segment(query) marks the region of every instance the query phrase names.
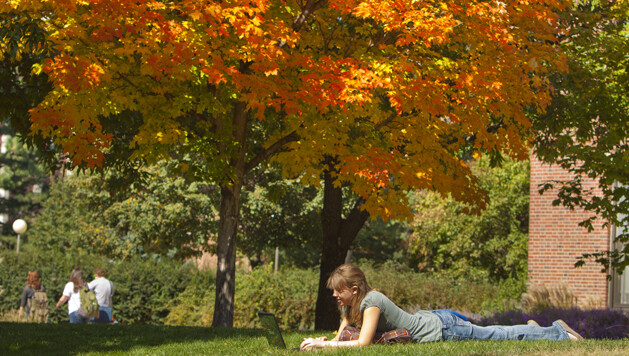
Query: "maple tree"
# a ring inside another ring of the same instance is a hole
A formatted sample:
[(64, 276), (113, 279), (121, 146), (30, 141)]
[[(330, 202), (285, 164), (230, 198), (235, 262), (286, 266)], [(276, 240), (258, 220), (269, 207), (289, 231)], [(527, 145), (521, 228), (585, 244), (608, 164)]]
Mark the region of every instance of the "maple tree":
[[(30, 111), (31, 134), (51, 139), (75, 165), (96, 170), (122, 155), (128, 161), (156, 162), (160, 157), (178, 157), (181, 169), (191, 176), (216, 183), (221, 187), (220, 223), (217, 242), (218, 264), (214, 326), (232, 326), (233, 316), (235, 246), (241, 190), (246, 174), (271, 157), (283, 166), (286, 177), (302, 176), (302, 183), (318, 186), (323, 178), (324, 198), (322, 216), (324, 236), (320, 278), (322, 282), (341, 261), (354, 238), (368, 217), (401, 218), (410, 216), (404, 190), (427, 189), (451, 193), (456, 199), (476, 202), (482, 207), (483, 195), (461, 154), (505, 151), (524, 158), (531, 125), (525, 114), (527, 110), (542, 110), (550, 99), (549, 69), (561, 67), (564, 59), (556, 47), (557, 13), (566, 4), (560, 0), (495, 1), (345, 0), (162, 1), (126, 0), (14, 0), (0, 4), (0, 11), (23, 11), (43, 20), (48, 37), (59, 54), (33, 67), (35, 73), (46, 72), (54, 86), (42, 103)], [(332, 300), (320, 281), (316, 327), (329, 329), (338, 324)], [(343, 211), (343, 187), (356, 199), (351, 211)]]
[[(508, 151), (516, 157), (524, 158), (531, 127), (526, 113), (543, 109), (550, 99), (549, 70), (564, 69), (564, 59), (557, 49), (557, 36), (562, 32), (556, 25), (557, 14), (564, 2), (509, 2), (505, 3), (449, 1), (442, 2), (361, 2), (350, 10), (356, 17), (342, 17), (331, 8), (318, 11), (300, 32), (301, 39), (322, 54), (351, 65), (369, 63), (357, 69), (359, 74), (352, 79), (374, 84), (368, 92), (343, 91), (350, 96), (347, 102), (324, 111), (296, 129), (301, 140), (289, 143), (290, 150), (279, 154), (274, 158), (283, 164), (289, 176), (303, 172), (305, 181), (316, 186), (323, 176), (324, 201), (322, 212), (323, 241), (315, 329), (333, 329), (338, 323), (337, 308), (325, 285), (328, 275), (343, 261), (357, 233), (369, 218), (401, 219), (410, 215), (405, 193), (409, 189), (425, 189), (451, 193), (455, 199), (474, 202), (480, 208), (484, 203), (484, 192), (478, 189), (476, 181), (462, 157), (488, 152), (496, 158), (499, 151)], [(353, 199), (353, 209), (343, 210), (344, 202)], [(336, 76), (346, 74), (346, 68), (335, 71)], [(344, 194), (343, 187), (351, 188), (350, 194)], [(326, 94), (323, 87), (313, 92)]]
[[(562, 47), (568, 58), (569, 72), (553, 74), (551, 78), (556, 91), (548, 110), (542, 115), (535, 116), (533, 122), (537, 135), (535, 141), (535, 154), (543, 161), (550, 164), (557, 164), (571, 173), (571, 178), (551, 180), (539, 188), (540, 194), (556, 187), (557, 198), (553, 203), (572, 209), (582, 209), (593, 214), (579, 224), (590, 232), (597, 226), (616, 226), (618, 233), (616, 239), (618, 250), (613, 245), (610, 251), (587, 251), (576, 265), (582, 265), (589, 258), (601, 263), (606, 272), (615, 267), (619, 272), (629, 266), (629, 236), (627, 228), (629, 224), (629, 160), (627, 154), (629, 147), (629, 78), (627, 68), (629, 9), (629, 1), (618, 1), (597, 0), (575, 2), (575, 6), (562, 15), (561, 21), (570, 29), (562, 40)], [(597, 182), (600, 193), (592, 190), (584, 183), (592, 179)]]

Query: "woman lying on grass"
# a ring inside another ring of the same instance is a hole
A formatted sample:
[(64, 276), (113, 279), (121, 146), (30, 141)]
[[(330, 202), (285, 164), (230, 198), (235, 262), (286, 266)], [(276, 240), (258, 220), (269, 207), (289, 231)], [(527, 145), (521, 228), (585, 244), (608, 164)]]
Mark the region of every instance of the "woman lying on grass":
[[(350, 347), (370, 345), (376, 333), (397, 329), (409, 330), (414, 342), (425, 342), (445, 340), (536, 340), (540, 339), (581, 341), (582, 337), (561, 320), (556, 320), (551, 327), (541, 327), (531, 320), (528, 325), (482, 327), (473, 324), (448, 311), (419, 311), (414, 314), (407, 313), (397, 306), (381, 293), (370, 288), (361, 269), (352, 264), (345, 264), (340, 266), (332, 273), (327, 282), (327, 287), (333, 290), (333, 295), (338, 301), (343, 318), (338, 333), (332, 341), (324, 337), (305, 339), (299, 347), (303, 350), (327, 347)], [(339, 337), (345, 327), (352, 325), (361, 328), (358, 340), (340, 341)]]

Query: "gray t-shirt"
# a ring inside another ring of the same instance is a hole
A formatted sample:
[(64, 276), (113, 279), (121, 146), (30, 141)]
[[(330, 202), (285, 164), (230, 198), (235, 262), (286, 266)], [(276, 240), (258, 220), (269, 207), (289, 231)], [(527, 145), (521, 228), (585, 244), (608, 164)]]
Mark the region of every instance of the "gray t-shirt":
[(88, 288), (94, 292), (99, 306), (108, 307), (112, 307), (112, 303), (113, 285), (109, 280), (104, 277), (100, 277), (102, 278), (97, 278), (92, 281), (88, 283)]
[(419, 311), (414, 314), (410, 314), (404, 311), (387, 298), (384, 294), (376, 291), (370, 291), (363, 300), (360, 307), (361, 313), (366, 309), (370, 307), (375, 306), (379, 308), (381, 312), (379, 317), (377, 331), (384, 332), (396, 329), (405, 329), (410, 332), (414, 341), (419, 342), (441, 341), (442, 337), (442, 323), (440, 318), (435, 314), (429, 311)]

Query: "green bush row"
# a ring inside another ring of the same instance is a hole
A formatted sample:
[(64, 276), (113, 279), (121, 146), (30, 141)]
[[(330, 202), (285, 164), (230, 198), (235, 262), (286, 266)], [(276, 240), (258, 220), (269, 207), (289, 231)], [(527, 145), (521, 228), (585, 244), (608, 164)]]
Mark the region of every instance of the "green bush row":
[[(518, 298), (525, 288), (524, 283), (514, 282), (506, 284), (494, 285), (487, 282), (472, 282), (452, 279), (441, 276), (417, 273), (398, 265), (388, 264), (378, 267), (372, 267), (367, 263), (360, 263), (371, 286), (386, 294), (399, 305), (409, 311), (421, 309), (452, 309), (474, 315), (486, 315), (513, 305), (513, 298)], [(238, 327), (253, 327), (257, 325), (257, 311), (274, 312), (281, 327), (288, 329), (310, 329), (314, 327), (314, 319), (318, 280), (318, 271), (286, 268), (275, 274), (270, 266), (255, 269), (249, 273), (239, 273), (236, 280), (236, 291), (234, 325)], [(207, 288), (199, 289), (198, 285), (192, 285), (171, 304), (166, 323), (173, 325), (186, 325), (207, 326), (211, 325), (212, 307), (214, 303), (214, 293)], [(331, 290), (328, 297), (332, 298)]]
[(26, 282), (26, 278), (28, 270), (36, 270), (41, 274), (42, 282), (47, 290), (50, 312), (50, 321), (55, 322), (68, 322), (67, 305), (55, 310), (55, 305), (60, 296), (73, 268), (81, 268), (87, 281), (91, 280), (90, 274), (95, 267), (100, 266), (106, 269), (108, 277), (114, 284), (115, 291), (113, 296), (114, 318), (121, 323), (150, 324), (163, 324), (169, 313), (169, 306), (174, 299), (186, 289), (195, 278), (204, 273), (197, 270), (193, 265), (166, 259), (136, 258), (120, 261), (112, 261), (96, 256), (41, 253), (21, 253), (18, 259), (13, 251), (0, 254), (0, 312), (4, 313), (19, 307), (21, 292)]
[[(78, 267), (84, 270), (86, 276), (97, 266), (103, 266), (108, 272), (108, 278), (114, 282), (114, 318), (121, 323), (138, 324), (157, 324), (203, 326), (211, 326), (215, 294), (215, 279), (213, 271), (200, 271), (192, 264), (160, 258), (133, 258), (121, 261), (113, 261), (86, 255), (56, 255), (37, 253), (23, 253), (17, 259), (14, 253), (6, 252), (0, 255), (0, 313), (4, 314), (18, 307), (27, 272), (34, 269), (38, 270), (47, 289), (52, 322), (68, 322), (67, 307), (56, 309), (54, 307), (73, 268)], [(238, 327), (255, 327), (257, 323), (257, 311), (275, 312), (281, 327), (288, 329), (311, 329), (314, 325), (314, 319), (318, 279), (318, 270), (285, 268), (276, 274), (270, 265), (257, 268), (250, 272), (237, 272), (236, 287), (234, 325)], [(380, 267), (372, 267), (367, 263), (361, 263), (371, 286), (386, 294), (396, 303), (407, 310), (448, 308), (464, 312), (485, 313), (500, 310), (501, 300), (504, 296), (500, 287), (483, 282), (464, 282), (432, 275), (416, 273), (403, 267), (387, 264)]]

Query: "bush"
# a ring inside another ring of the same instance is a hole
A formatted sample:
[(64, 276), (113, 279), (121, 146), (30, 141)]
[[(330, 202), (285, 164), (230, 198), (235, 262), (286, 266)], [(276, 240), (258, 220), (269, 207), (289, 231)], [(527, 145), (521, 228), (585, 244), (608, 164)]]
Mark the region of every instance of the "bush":
[(550, 286), (533, 284), (529, 287), (526, 293), (522, 294), (522, 308), (528, 312), (534, 312), (552, 308), (559, 309), (569, 309), (577, 307), (577, 296), (567, 285), (563, 284), (554, 285)]
[(60, 296), (74, 266), (95, 266), (100, 263), (101, 258), (82, 255), (78, 255), (72, 258), (61, 254), (34, 252), (28, 252), (20, 253), (19, 258), (15, 255), (14, 251), (6, 251), (0, 254), (0, 296), (0, 313), (5, 314), (10, 313), (11, 309), (18, 308), (20, 303), (22, 290), (26, 283), (26, 277), (29, 270), (37, 270), (41, 277), (42, 285), (46, 288), (48, 296), (49, 316), (51, 322), (68, 321), (67, 307), (56, 309), (55, 305)]
[(60, 296), (73, 268), (81, 268), (87, 280), (92, 280), (88, 276), (95, 267), (101, 266), (107, 270), (107, 276), (114, 284), (113, 306), (115, 319), (121, 323), (164, 324), (172, 301), (186, 289), (195, 275), (199, 273), (195, 266), (172, 260), (159, 258), (134, 258), (115, 262), (100, 257), (87, 255), (33, 252), (20, 254), (19, 259), (11, 252), (0, 253), (0, 314), (7, 314), (12, 309), (19, 307), (22, 288), (25, 286), (27, 271), (37, 269), (47, 290), (51, 322), (68, 322), (67, 305), (56, 310), (55, 305)]
[[(274, 312), (280, 326), (285, 329), (310, 329), (314, 327), (314, 318), (318, 273), (312, 270), (282, 269), (277, 273), (273, 272), (272, 264), (255, 269), (249, 273), (238, 271), (236, 280), (234, 327), (251, 327), (258, 326), (258, 319), (257, 312)], [(205, 272), (200, 272), (195, 275), (196, 282), (192, 282), (184, 292), (174, 298), (169, 306), (170, 312), (166, 319), (166, 323), (170, 325), (180, 325), (211, 326), (215, 295), (214, 285), (210, 288), (205, 287), (213, 277)]]
[(415, 214), (411, 227), (413, 231), (407, 242), (406, 254), (409, 266), (421, 272), (447, 273), (456, 278), (463, 278), (467, 280), (488, 280), (498, 282), (509, 279), (526, 280), (527, 273), (529, 197), (530, 191), (528, 161), (515, 161), (507, 158), (500, 167), (491, 167), (490, 160), (484, 158), (472, 164), (472, 170), (479, 180), (480, 187), (487, 192), (487, 207), (479, 215), (469, 214), (475, 208), (468, 204), (454, 200), (451, 196), (442, 196), (430, 191), (419, 191), (412, 195)]
[(257, 312), (263, 311), (275, 313), (278, 322), (283, 328), (294, 329), (310, 329), (314, 327), (314, 314), (316, 301), (318, 281), (318, 272), (313, 270), (283, 269), (277, 274), (273, 272), (271, 264), (257, 269), (249, 273), (239, 275), (236, 280), (235, 327), (252, 327), (258, 324)]
[(576, 331), (585, 338), (600, 339), (617, 339), (624, 338), (629, 336), (629, 317), (620, 311), (605, 309), (581, 310), (576, 308), (566, 309), (549, 308), (541, 311), (528, 314), (521, 310), (512, 310), (495, 314), (489, 317), (483, 318), (475, 322), (478, 325), (484, 326), (489, 325), (511, 325), (526, 324), (528, 320), (535, 320), (542, 326), (550, 326), (552, 322), (558, 319), (562, 319)]
[[(280, 326), (285, 329), (310, 329), (314, 327), (314, 319), (318, 282), (318, 271), (285, 268), (274, 274), (271, 264), (254, 269), (251, 273), (237, 272), (236, 281), (234, 327), (254, 327), (258, 325), (257, 311), (274, 312)], [(371, 285), (387, 295), (397, 304), (406, 310), (413, 311), (420, 309), (453, 309), (469, 314), (488, 312), (488, 306), (503, 305), (501, 287), (484, 282), (469, 282), (416, 273), (404, 267), (390, 263), (376, 268), (362, 262), (362, 267)], [(191, 284), (184, 292), (176, 296), (168, 307), (171, 313), (165, 318), (168, 325), (190, 325), (211, 326), (214, 298), (214, 288), (201, 288), (209, 282)]]
[[(10, 310), (18, 307), (27, 272), (33, 269), (38, 270), (47, 289), (51, 322), (68, 322), (67, 307), (58, 309), (54, 307), (73, 268), (79, 267), (89, 274), (97, 265), (107, 269), (107, 276), (114, 284), (114, 318), (121, 323), (211, 326), (215, 294), (215, 277), (212, 271), (200, 271), (192, 264), (164, 258), (132, 258), (121, 261), (113, 261), (94, 256), (28, 252), (21, 254), (19, 260), (11, 252), (0, 253), (0, 314), (10, 314)], [(309, 329), (313, 328), (318, 282), (318, 271), (311, 269), (300, 269), (284, 268), (274, 274), (271, 264), (254, 269), (251, 273), (237, 271), (236, 284), (234, 327), (254, 327), (258, 325), (257, 311), (275, 312), (282, 329)], [(503, 293), (502, 288), (485, 281), (473, 282), (414, 272), (406, 267), (389, 263), (375, 268), (366, 262), (361, 264), (371, 285), (386, 294), (396, 303), (407, 310), (421, 309), (453, 309), (467, 314), (485, 312), (493, 306), (502, 304)]]
[(186, 290), (194, 276), (199, 272), (194, 265), (161, 258), (142, 259), (134, 258), (119, 262), (111, 262), (106, 269), (108, 270), (108, 278), (114, 282), (115, 291), (113, 296), (114, 312), (114, 318), (123, 323), (164, 324), (170, 311), (169, 307), (174, 299)]
[(211, 326), (213, 316), (215, 296), (215, 274), (211, 271), (199, 271), (198, 273), (194, 273), (190, 282), (184, 291), (175, 297), (168, 305), (169, 313), (165, 320), (165, 325), (190, 326)]
[(488, 306), (492, 307), (497, 304), (496, 299), (501, 296), (500, 290), (497, 286), (485, 281), (467, 281), (435, 275), (416, 273), (405, 267), (388, 263), (379, 268), (374, 268), (362, 262), (361, 267), (365, 273), (371, 287), (377, 289), (386, 295), (395, 303), (406, 310), (413, 311), (420, 309), (428, 310), (441, 309), (451, 309), (469, 314), (474, 313), (486, 312)]

